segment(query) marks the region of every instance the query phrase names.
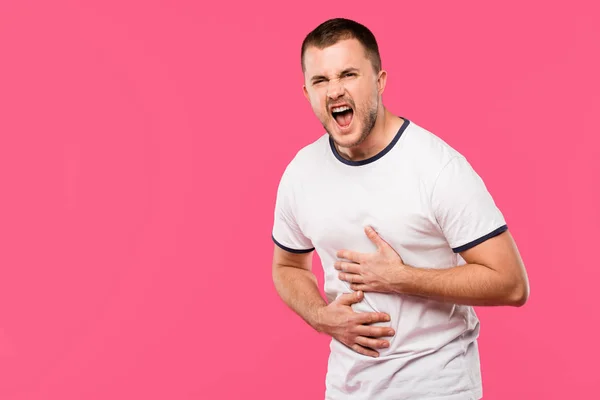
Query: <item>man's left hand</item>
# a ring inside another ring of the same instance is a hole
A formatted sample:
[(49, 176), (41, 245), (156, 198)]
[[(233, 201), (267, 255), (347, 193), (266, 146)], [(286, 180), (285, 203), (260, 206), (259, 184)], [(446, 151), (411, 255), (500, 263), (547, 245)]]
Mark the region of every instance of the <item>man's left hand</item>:
[(352, 290), (359, 290), (367, 292), (398, 293), (400, 284), (407, 273), (407, 268), (399, 254), (370, 227), (365, 227), (365, 233), (375, 245), (377, 249), (375, 253), (360, 253), (344, 249), (337, 252), (337, 257), (348, 261), (344, 261), (340, 260), (334, 263), (334, 267), (339, 271), (339, 278), (344, 281), (349, 282)]

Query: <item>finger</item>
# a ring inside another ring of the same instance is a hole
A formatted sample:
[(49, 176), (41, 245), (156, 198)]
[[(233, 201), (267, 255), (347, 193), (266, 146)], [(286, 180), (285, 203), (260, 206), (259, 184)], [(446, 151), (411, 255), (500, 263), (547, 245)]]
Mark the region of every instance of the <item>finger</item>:
[(351, 350), (352, 349), (358, 353), (362, 354), (366, 356), (375, 357), (375, 358), (379, 357), (379, 353), (378, 352), (368, 348), (366, 348), (356, 343), (351, 346)]
[(366, 228), (365, 226), (365, 232), (367, 236), (376, 246), (380, 250), (387, 246), (387, 244), (378, 234), (371, 226), (367, 226)]
[(358, 336), (355, 338), (355, 342), (360, 345), (367, 348), (373, 349), (377, 349), (388, 348), (389, 346), (389, 341), (385, 340), (377, 339), (370, 338), (362, 336)]
[(357, 292), (341, 294), (336, 301), (344, 305), (350, 305), (358, 302), (362, 300), (363, 294), (361, 290)]
[(394, 329), (391, 328), (376, 326), (360, 325), (355, 327), (354, 332), (358, 335), (365, 337), (375, 338), (386, 337), (394, 337), (395, 333)]
[(343, 259), (351, 261), (355, 263), (360, 263), (361, 259), (361, 253), (359, 253), (347, 250), (341, 250), (336, 253), (337, 258)]
[(390, 318), (388, 314), (382, 313), (375, 312), (371, 313), (356, 313), (355, 319), (358, 324), (371, 324), (379, 322), (389, 322)]
[(339, 273), (339, 279), (352, 283), (355, 283), (360, 284), (364, 283), (363, 277), (361, 275), (345, 273), (341, 272), (343, 273)]
[(341, 271), (353, 273), (357, 274), (360, 273), (361, 267), (361, 265), (356, 263), (347, 262), (341, 261), (336, 261), (334, 264), (334, 268)]
[(367, 292), (368, 291), (373, 291), (366, 283), (365, 285), (363, 281), (362, 283), (352, 283), (350, 286), (351, 289), (356, 291), (358, 290)]

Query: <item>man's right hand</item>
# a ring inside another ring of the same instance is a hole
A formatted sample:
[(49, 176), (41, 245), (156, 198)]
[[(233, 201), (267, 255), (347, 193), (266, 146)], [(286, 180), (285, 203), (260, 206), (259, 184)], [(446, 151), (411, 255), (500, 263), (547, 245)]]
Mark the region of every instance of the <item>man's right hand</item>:
[(350, 306), (362, 300), (363, 296), (362, 291), (351, 293), (347, 293), (340, 296), (334, 301), (319, 310), (318, 326), (320, 331), (329, 335), (355, 351), (366, 356), (379, 357), (378, 349), (389, 347), (389, 341), (377, 338), (393, 336), (395, 333), (392, 328), (376, 326), (369, 326), (369, 324), (380, 322), (386, 322), (391, 321), (388, 314), (375, 312), (371, 313), (356, 313)]

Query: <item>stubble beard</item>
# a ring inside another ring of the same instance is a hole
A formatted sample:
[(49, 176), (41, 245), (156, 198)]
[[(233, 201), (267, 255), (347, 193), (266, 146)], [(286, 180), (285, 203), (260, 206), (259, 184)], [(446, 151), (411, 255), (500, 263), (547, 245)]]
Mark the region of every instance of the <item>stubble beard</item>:
[[(325, 124), (322, 124), (327, 132), (336, 145), (342, 148), (351, 148), (359, 145), (363, 143), (367, 138), (370, 134), (377, 120), (378, 106), (378, 100), (375, 100), (374, 105), (369, 109), (361, 111), (354, 109), (354, 114), (353, 118), (357, 118), (359, 114), (363, 114), (362, 123), (363, 128), (361, 133), (358, 139), (350, 144), (338, 142), (329, 130)], [(334, 125), (337, 122), (333, 121)]]

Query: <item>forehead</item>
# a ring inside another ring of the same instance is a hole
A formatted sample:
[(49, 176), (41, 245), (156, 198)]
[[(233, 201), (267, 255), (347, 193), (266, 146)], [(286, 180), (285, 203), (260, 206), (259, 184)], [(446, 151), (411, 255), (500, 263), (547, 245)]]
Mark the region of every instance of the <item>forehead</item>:
[(306, 49), (304, 61), (305, 69), (308, 76), (315, 74), (334, 74), (342, 70), (350, 67), (362, 69), (370, 63), (366, 53), (365, 49), (359, 41), (355, 39), (348, 39), (337, 42), (333, 45), (322, 49), (312, 46)]

